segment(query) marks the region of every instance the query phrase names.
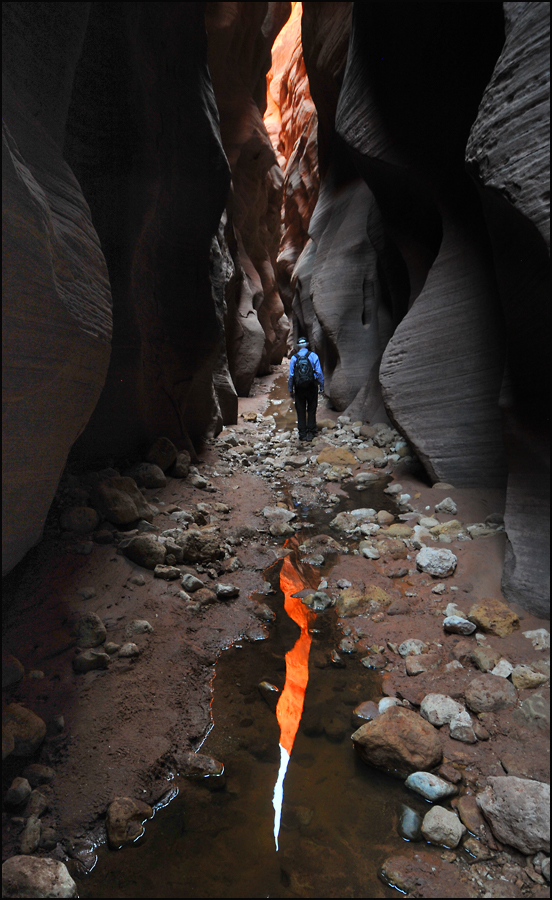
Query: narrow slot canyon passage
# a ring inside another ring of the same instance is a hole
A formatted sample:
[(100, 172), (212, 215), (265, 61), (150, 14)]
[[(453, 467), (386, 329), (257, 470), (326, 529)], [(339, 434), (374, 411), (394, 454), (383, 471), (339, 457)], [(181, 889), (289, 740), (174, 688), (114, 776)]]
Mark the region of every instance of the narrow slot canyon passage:
[[(3, 897), (550, 897), (549, 407), (546, 339), (549, 303), (549, 3), (473, 2), (3, 3)], [(307, 396), (317, 404), (315, 427), (300, 417)], [(304, 343), (311, 363), (297, 364)]]

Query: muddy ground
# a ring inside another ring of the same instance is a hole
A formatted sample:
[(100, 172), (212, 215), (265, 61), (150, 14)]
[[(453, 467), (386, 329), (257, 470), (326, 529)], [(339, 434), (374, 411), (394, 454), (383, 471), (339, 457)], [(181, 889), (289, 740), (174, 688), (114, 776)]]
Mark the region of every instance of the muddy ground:
[[(133, 564), (112, 545), (95, 545), (91, 555), (80, 555), (51, 527), (46, 537), (4, 581), (3, 651), (20, 659), (26, 677), (3, 694), (3, 702), (20, 702), (45, 719), (49, 734), (35, 759), (9, 756), (4, 765), (4, 791), (29, 762), (38, 761), (54, 768), (56, 777), (47, 790), (50, 807), (42, 822), (56, 829), (60, 843), (48, 855), (65, 860), (68, 840), (103, 834), (106, 807), (117, 796), (132, 796), (154, 805), (166, 792), (178, 749), (199, 747), (210, 725), (211, 685), (217, 655), (245, 634), (257, 641), (264, 627), (255, 613), (269, 588), (262, 572), (281, 555), (284, 541), (260, 529), (259, 511), (281, 499), (266, 479), (244, 469), (221, 478), (211, 474), (220, 456), (215, 440), (201, 450), (199, 471), (207, 471), (216, 494), (193, 488), (187, 480), (169, 479), (166, 488), (145, 491), (160, 511), (153, 522), (161, 529), (172, 527), (166, 511), (174, 504), (187, 508), (199, 502), (227, 504), (231, 512), (219, 517), (222, 529), (248, 526), (256, 531), (235, 547), (240, 566), (225, 577), (223, 561), (219, 580), (233, 582), (240, 590), (239, 598), (207, 607), (199, 615), (190, 613), (179, 595), (181, 584), (154, 578), (152, 573)], [(502, 531), (490, 537), (447, 545), (458, 557), (458, 568), (441, 596), (431, 592), (436, 582), (409, 564), (406, 576), (391, 579), (389, 559), (372, 560), (350, 554), (342, 555), (328, 577), (328, 591), (335, 594), (337, 580), (381, 586), (393, 597), (398, 614), (341, 619), (342, 630), (357, 642), (357, 653), (377, 644), (384, 648), (412, 637), (439, 644), (444, 665), (414, 677), (406, 676), (404, 659), (386, 649), (388, 663), (381, 677), (381, 695), (398, 696), (416, 705), (429, 692), (461, 696), (465, 681), (475, 673), (462, 655), (462, 638), (442, 632), (443, 610), (452, 601), (466, 612), (474, 601), (487, 597), (502, 598), (500, 586), (505, 537)], [(482, 862), (422, 844), (404, 844), (405, 872), (418, 873), (410, 893), (419, 897), (468, 896), (549, 896), (548, 886), (527, 869), (527, 859), (490, 839), (494, 862)], [(440, 730), (445, 756), (462, 776), (462, 792), (475, 792), (484, 786), (486, 775), (510, 773), (549, 782), (549, 720), (528, 717), (519, 708), (486, 715), (483, 723), (491, 738), (471, 745), (449, 739), (446, 725)], [(126, 625), (133, 619), (147, 619), (155, 630), (136, 639), (142, 653), (135, 659), (114, 659), (108, 670), (75, 675), (71, 663), (76, 648), (71, 628), (83, 612), (96, 612), (106, 624), (109, 640), (122, 644)], [(461, 522), (482, 522), (490, 514), (504, 512), (504, 493), (497, 490), (435, 490), (400, 463), (379, 472), (399, 480), (417, 510), (431, 509), (447, 494), (455, 500)], [(521, 627), (505, 638), (487, 635), (487, 643), (516, 665), (549, 656), (535, 650), (522, 632), (550, 626), (514, 605)], [(241, 401), (237, 432), (254, 435), (257, 424), (247, 421), (247, 413), (266, 411), (271, 387), (281, 371), (256, 382), (256, 395)], [(17, 852), (21, 824), (3, 812), (3, 860)], [(550, 700), (548, 683), (536, 690), (519, 691), (519, 702), (538, 696), (543, 706)], [(300, 445), (300, 452), (315, 456), (324, 444), (323, 436), (312, 444)], [(282, 472), (281, 482), (301, 483), (301, 471)], [(465, 668), (446, 671), (444, 664), (458, 657)], [(346, 498), (342, 485), (334, 482), (327, 489)], [(142, 587), (130, 580), (139, 573), (145, 575)], [(338, 414), (324, 409), (318, 415), (336, 419)], [(199, 574), (209, 584), (208, 573)]]

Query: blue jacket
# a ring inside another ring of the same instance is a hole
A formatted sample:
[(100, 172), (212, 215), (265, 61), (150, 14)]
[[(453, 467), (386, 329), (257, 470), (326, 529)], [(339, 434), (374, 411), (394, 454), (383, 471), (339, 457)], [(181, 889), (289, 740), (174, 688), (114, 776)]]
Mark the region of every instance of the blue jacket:
[(293, 391), (293, 378), (296, 360), (296, 356), (300, 356), (303, 357), (307, 355), (312, 365), (315, 377), (317, 380), (321, 389), (324, 387), (324, 379), (319, 360), (317, 354), (305, 348), (301, 348), (297, 353), (292, 356), (289, 370), (288, 389), (290, 393)]

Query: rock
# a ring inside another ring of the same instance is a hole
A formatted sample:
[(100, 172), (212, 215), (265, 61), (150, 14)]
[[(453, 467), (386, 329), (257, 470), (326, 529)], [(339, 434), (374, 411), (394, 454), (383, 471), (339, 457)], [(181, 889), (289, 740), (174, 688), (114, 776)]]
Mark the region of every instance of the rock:
[(58, 832), (53, 827), (42, 825), (41, 832), (40, 845), (39, 843), (40, 848), (48, 852), (54, 850), (60, 839)]
[(144, 833), (143, 821), (152, 817), (153, 811), (149, 805), (131, 798), (121, 797), (111, 802), (107, 810), (106, 823), (109, 844), (112, 849), (118, 849), (134, 841)]
[(474, 732), (471, 718), (469, 714), (466, 710), (462, 710), (450, 720), (450, 729), (449, 733), (451, 738), (465, 743), (476, 743), (477, 738)]
[(367, 656), (362, 658), (361, 662), (366, 668), (373, 669), (381, 669), (386, 667), (388, 661), (385, 656), (380, 653), (371, 653)]
[(25, 669), (19, 660), (14, 656), (10, 654), (2, 655), (2, 690), (6, 690), (13, 685), (21, 681), (25, 673)]
[(223, 763), (210, 756), (189, 751), (178, 750), (176, 756), (176, 761), (178, 774), (185, 776), (221, 776), (224, 771), (224, 767)]
[(354, 477), (354, 482), (359, 486), (363, 487), (367, 485), (375, 482), (379, 480), (379, 476), (377, 474), (370, 472), (358, 472)]
[(352, 736), (354, 746), (364, 762), (397, 777), (406, 777), (412, 772), (429, 769), (439, 764), (442, 757), (442, 748), (437, 731), (427, 722), (415, 713), (402, 707), (393, 707), (358, 729)]
[(118, 652), (118, 656), (122, 658), (131, 658), (136, 657), (140, 654), (140, 650), (135, 643), (129, 642), (121, 646)]
[(191, 593), (204, 587), (204, 583), (199, 578), (189, 573), (187, 573), (182, 576), (182, 586), (187, 592)]
[(149, 463), (142, 463), (133, 467), (125, 473), (125, 476), (133, 478), (139, 487), (152, 488), (164, 488), (167, 484), (167, 480), (162, 469), (157, 465)]
[(25, 827), (21, 835), (19, 847), (20, 853), (25, 855), (34, 853), (38, 849), (41, 835), (41, 823), (39, 817), (35, 815), (30, 815), (27, 820)]
[(472, 795), (464, 795), (459, 797), (456, 806), (456, 810), (462, 822), (471, 833), (477, 836), (484, 836), (485, 832), (485, 823), (477, 803), (476, 797)]
[[(33, 756), (44, 740), (46, 733), (46, 725), (43, 719), (30, 710), (18, 704), (13, 703), (6, 706), (3, 725), (3, 758), (10, 753), (16, 756)], [(5, 746), (8, 752), (4, 752)]]
[(288, 522), (296, 518), (296, 513), (286, 508), (275, 506), (277, 507), (267, 507), (262, 510), (262, 514), (270, 523), (279, 522)]
[(428, 772), (414, 772), (405, 780), (405, 785), (431, 802), (435, 802), (445, 797), (456, 794), (457, 790), (452, 784)]
[(378, 711), (381, 713), (394, 706), (401, 706), (402, 704), (399, 698), (393, 697), (383, 697), (378, 703)]
[(65, 848), (67, 853), (71, 858), (79, 861), (87, 871), (91, 871), (95, 867), (97, 860), (96, 845), (91, 841), (76, 839), (66, 843)]
[(534, 648), (538, 650), (545, 650), (550, 648), (550, 633), (544, 628), (523, 632), (523, 636), (532, 642)]
[(320, 464), (326, 462), (331, 465), (348, 466), (355, 466), (357, 462), (356, 458), (350, 451), (345, 448), (335, 448), (327, 447), (317, 456), (317, 463)]
[(464, 527), (460, 521), (454, 519), (447, 522), (438, 524), (430, 528), (430, 533), (435, 537), (445, 536), (454, 539), (460, 534), (464, 532)]
[(398, 651), (401, 657), (405, 658), (411, 655), (419, 655), (424, 653), (428, 649), (428, 645), (423, 641), (416, 639), (408, 639), (399, 645)]
[(379, 707), (374, 701), (364, 701), (353, 709), (353, 716), (360, 720), (370, 721), (377, 717), (380, 714)]
[(466, 531), (472, 539), (476, 539), (489, 536), (494, 536), (497, 532), (497, 528), (483, 523), (475, 523), (467, 526)]
[(316, 592), (309, 594), (301, 600), (307, 606), (317, 611), (322, 611), (332, 605), (332, 598), (322, 591), (316, 591)]
[(208, 480), (199, 474), (193, 473), (188, 478), (190, 484), (194, 487), (198, 489), (207, 490), (210, 486)]
[(434, 509), (435, 513), (443, 513), (452, 515), (456, 515), (457, 511), (457, 506), (453, 499), (449, 497), (447, 497), (435, 505)]
[(386, 510), (379, 510), (376, 515), (376, 519), (377, 523), (381, 526), (390, 525), (394, 522), (394, 515)]
[(421, 833), (422, 817), (413, 809), (403, 804), (400, 808), (398, 831), (401, 837), (410, 842), (418, 842), (422, 840), (422, 831)]
[(111, 656), (119, 650), (121, 645), (115, 642), (110, 642), (105, 643), (103, 647), (103, 651)]
[(534, 671), (531, 667), (524, 665), (517, 665), (512, 669), (511, 676), (513, 685), (517, 690), (530, 689), (535, 688), (543, 684), (549, 680), (549, 676), (543, 673)]
[(492, 671), (499, 661), (501, 657), (500, 652), (490, 647), (477, 647), (470, 651), (468, 655), (469, 660), (479, 669), (484, 672)]
[(78, 646), (84, 648), (90, 648), (100, 646), (106, 639), (107, 633), (105, 625), (97, 614), (93, 613), (85, 613), (78, 620), (75, 630), (75, 634)]
[(433, 725), (439, 727), (450, 722), (457, 715), (462, 712), (462, 706), (446, 695), (438, 694), (429, 694), (424, 697), (420, 706), (420, 714)]
[(6, 807), (11, 808), (21, 806), (28, 801), (31, 794), (31, 786), (26, 777), (16, 777), (13, 780), (4, 798), (4, 803)]
[(361, 542), (359, 545), (359, 549), (361, 553), (365, 558), (372, 559), (380, 559), (380, 551), (366, 542)]
[(100, 522), (100, 517), (98, 513), (95, 509), (88, 507), (77, 507), (66, 508), (62, 513), (60, 519), (60, 525), (63, 530), (84, 534), (95, 530)]
[[(385, 860), (381, 868), (380, 873), (384, 882), (396, 888), (403, 893), (407, 894), (417, 890), (419, 882), (418, 872), (413, 867), (411, 858), (396, 856)], [(405, 840), (410, 840), (409, 836), (404, 834)], [(421, 823), (420, 826), (420, 838), (417, 840), (421, 840)]]
[(439, 655), (435, 653), (427, 653), (419, 655), (411, 655), (406, 658), (405, 663), (406, 674), (409, 676), (415, 676), (424, 672), (432, 668), (436, 668), (439, 664), (441, 660)]
[[(501, 658), (495, 667), (491, 670), (491, 674), (495, 675), (500, 677), (507, 678), (512, 674), (513, 668), (512, 664), (505, 658)], [(519, 685), (514, 685), (517, 687)]]
[(176, 460), (178, 455), (177, 449), (171, 441), (165, 437), (158, 437), (146, 454), (146, 461), (159, 467), (163, 472), (167, 471)]
[(31, 792), (24, 814), (26, 816), (35, 816), (39, 819), (49, 807), (49, 802), (42, 792), (36, 789)]
[(468, 707), (476, 713), (494, 711), (515, 706), (517, 699), (516, 691), (513, 685), (505, 679), (486, 673), (471, 680), (465, 690), (465, 697)]
[(133, 479), (128, 477), (113, 476), (104, 478), (97, 483), (92, 492), (92, 502), (94, 507), (103, 518), (115, 525), (123, 525), (142, 519), (151, 522), (154, 514)]
[(457, 558), (452, 551), (444, 549), (438, 549), (424, 548), (416, 555), (416, 565), (419, 570), (440, 578), (452, 575), (456, 568), (457, 564)]
[(72, 664), (75, 673), (80, 674), (84, 674), (90, 671), (98, 669), (107, 669), (111, 660), (107, 653), (93, 649), (88, 649), (73, 657)]
[(101, 545), (105, 545), (112, 544), (114, 541), (113, 533), (107, 529), (102, 529), (94, 533), (93, 538), (95, 542)]
[(14, 856), (5, 861), (2, 867), (2, 893), (5, 898), (70, 898), (77, 897), (77, 886), (69, 874), (68, 870), (64, 864), (54, 859), (40, 857)]
[(360, 462), (373, 462), (377, 460), (386, 460), (386, 453), (380, 448), (375, 446), (370, 447), (360, 447), (355, 450), (355, 455)]
[(412, 535), (413, 531), (411, 527), (407, 525), (400, 523), (390, 524), (385, 533), (393, 537), (402, 538), (408, 538)]
[(456, 615), (452, 615), (445, 618), (443, 622), (443, 628), (448, 633), (454, 633), (464, 635), (470, 635), (475, 631), (477, 626), (469, 620)]
[(125, 636), (130, 637), (141, 634), (152, 633), (154, 629), (148, 620), (132, 620), (125, 628)]
[(191, 462), (190, 454), (186, 451), (179, 451), (177, 455), (176, 459), (170, 473), (173, 477), (183, 479), (188, 476)]
[(153, 571), (157, 565), (162, 565), (165, 559), (166, 551), (164, 544), (159, 543), (152, 535), (140, 535), (131, 538), (128, 544), (123, 551), (124, 555), (133, 562)]
[(193, 599), (194, 603), (196, 603), (200, 606), (206, 606), (217, 602), (217, 597), (213, 590), (204, 587), (193, 594)]
[(224, 555), (224, 551), (220, 547), (218, 538), (215, 534), (205, 533), (198, 530), (191, 530), (176, 538), (176, 541), (183, 550), (183, 559), (189, 563), (202, 563), (212, 561), (220, 558)]
[(449, 848), (453, 848), (457, 847), (466, 831), (465, 827), (454, 813), (442, 807), (434, 806), (425, 816), (422, 823), (422, 833), (425, 839), (431, 843)]
[(339, 513), (330, 523), (330, 527), (348, 534), (357, 528), (366, 523), (372, 522), (375, 516), (375, 510), (367, 508), (361, 508), (346, 512)]
[(468, 614), (468, 618), (482, 631), (486, 633), (491, 633), (503, 637), (512, 633), (515, 629), (519, 627), (519, 619), (516, 613), (511, 610), (507, 605), (495, 599), (488, 599), (486, 598), (473, 605)]
[(295, 533), (295, 530), (291, 524), (284, 522), (273, 522), (269, 527), (270, 534), (275, 537), (286, 536), (290, 535)]
[(263, 681), (259, 683), (258, 688), (261, 695), (273, 713), (276, 711), (276, 707), (280, 696), (280, 689), (273, 684), (267, 681)]
[(550, 853), (550, 786), (545, 783), (512, 776), (488, 776), (486, 789), (477, 796), (477, 804), (490, 825), (494, 835), (501, 842), (511, 845), (525, 854), (532, 854), (542, 851)]
[(229, 584), (218, 583), (215, 587), (215, 594), (219, 600), (227, 600), (238, 596), (240, 591), (235, 585)]
[[(154, 569), (154, 577), (163, 579), (169, 581), (180, 579), (182, 574), (180, 570), (176, 567), (171, 565), (156, 565)], [(165, 548), (166, 550), (166, 543)]]

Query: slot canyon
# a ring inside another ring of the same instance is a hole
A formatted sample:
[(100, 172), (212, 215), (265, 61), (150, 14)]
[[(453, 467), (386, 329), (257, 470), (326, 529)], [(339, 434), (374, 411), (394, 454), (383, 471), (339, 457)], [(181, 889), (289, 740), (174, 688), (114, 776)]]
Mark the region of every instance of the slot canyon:
[[(549, 353), (549, 2), (3, 2), (3, 897), (550, 897)], [(320, 361), (316, 431), (299, 432), (298, 340)]]

